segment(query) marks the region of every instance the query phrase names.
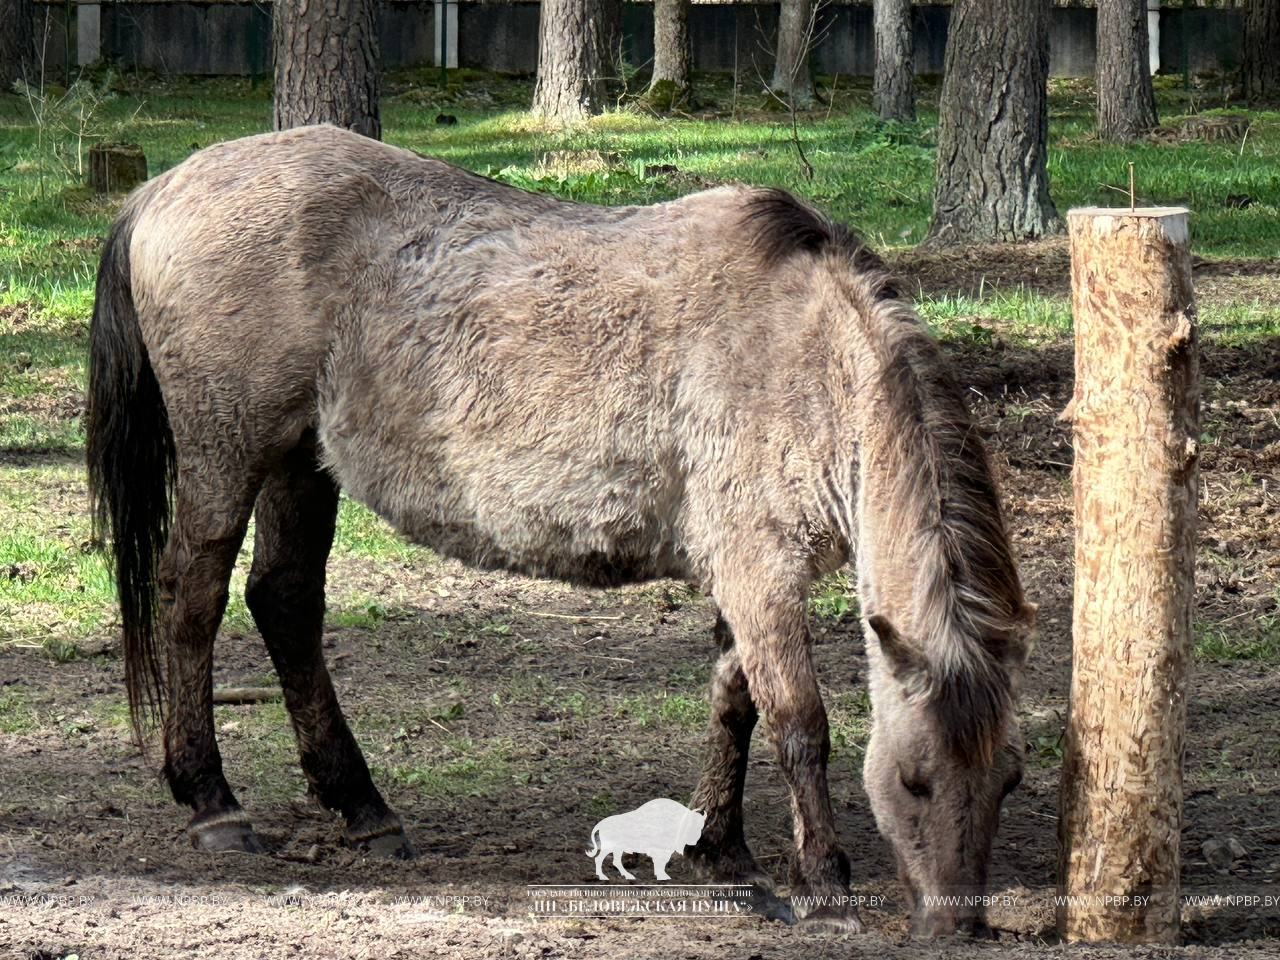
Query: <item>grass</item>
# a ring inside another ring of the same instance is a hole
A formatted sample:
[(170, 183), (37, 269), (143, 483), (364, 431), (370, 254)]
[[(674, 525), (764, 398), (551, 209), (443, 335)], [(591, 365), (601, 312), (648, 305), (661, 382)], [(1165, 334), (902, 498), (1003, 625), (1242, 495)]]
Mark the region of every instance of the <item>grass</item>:
[(1196, 623), (1194, 633), (1194, 653), (1197, 660), (1222, 662), (1249, 661), (1264, 663), (1280, 663), (1280, 614), (1263, 615), (1253, 621), (1241, 621), (1230, 627), (1218, 624)]
[[(815, 175), (808, 180), (794, 148), (787, 118), (754, 109), (750, 96), (735, 96), (727, 77), (699, 77), (699, 97), (720, 112), (674, 119), (621, 109), (569, 130), (549, 129), (522, 111), (532, 92), (528, 81), (455, 71), (447, 91), (437, 89), (434, 74), (403, 72), (389, 77), (382, 112), (387, 140), (528, 188), (595, 203), (651, 203), (729, 180), (786, 186), (851, 224), (879, 248), (907, 247), (924, 237), (930, 209), (936, 133), (936, 87), (923, 84), (918, 122), (883, 124), (870, 113), (868, 83), (843, 79), (831, 105), (803, 119), (801, 135)], [(42, 145), (25, 98), (0, 93), (0, 641), (43, 646), (56, 660), (74, 657), (85, 640), (110, 628), (115, 616), (112, 585), (103, 555), (92, 547), (83, 494), (81, 401), (86, 379), (87, 332), (99, 244), (120, 199), (95, 197), (68, 177), (47, 137)], [(1111, 202), (1133, 159), (1141, 203), (1186, 204), (1193, 209), (1193, 245), (1200, 256), (1236, 258), (1280, 255), (1280, 114), (1257, 111), (1245, 142), (1160, 142), (1121, 147), (1093, 140), (1092, 90), (1079, 80), (1051, 83), (1049, 168), (1058, 207)], [(136, 140), (145, 148), (153, 175), (176, 165), (201, 146), (267, 129), (271, 117), (270, 90), (246, 81), (99, 75), (93, 81), (110, 94), (94, 120), (101, 133)], [(1067, 298), (1012, 286), (982, 289), (974, 295), (919, 292), (920, 313), (943, 339), (1026, 338), (1062, 338), (1072, 327)], [(406, 544), (366, 508), (343, 498), (334, 547), (335, 560), (417, 567), (436, 561), (430, 551)], [(1280, 306), (1265, 292), (1233, 302), (1202, 305), (1199, 318), (1206, 335), (1240, 347), (1280, 333)], [(331, 626), (370, 628), (414, 613), (383, 594), (348, 587), (331, 599)], [(847, 574), (839, 573), (816, 585), (809, 610), (827, 621), (859, 614)], [(705, 716), (706, 704), (675, 698), (629, 705), (648, 723), (693, 724)], [(1276, 639), (1242, 640), (1208, 631), (1197, 642), (1203, 656), (1273, 657)], [(241, 554), (225, 622), (230, 630), (253, 629), (242, 594), (250, 553)], [(1158, 93), (1165, 120), (1190, 112), (1205, 95), (1166, 88)], [(659, 585), (654, 600), (674, 609), (699, 598), (683, 588)], [(496, 620), (476, 628), (499, 636), (511, 626)], [(457, 125), (437, 126), (440, 111), (456, 115)], [(1245, 207), (1225, 204), (1229, 195), (1250, 197)]]
[[(406, 72), (389, 77), (383, 110), (386, 139), (524, 187), (595, 203), (650, 203), (730, 180), (780, 185), (796, 191), (852, 225), (880, 249), (910, 245), (924, 238), (930, 212), (936, 129), (935, 88), (924, 84), (918, 122), (884, 124), (870, 112), (867, 83), (842, 81), (830, 107), (806, 117), (800, 129), (815, 176), (806, 178), (783, 116), (740, 109), (751, 97), (735, 97), (727, 77), (700, 77), (699, 97), (721, 113), (675, 119), (622, 110), (568, 130), (549, 129), (522, 111), (530, 96), (529, 82), (458, 70), (446, 92), (437, 89), (434, 74)], [(84, 390), (87, 331), (99, 245), (120, 198), (96, 198), (68, 177), (46, 130), (43, 144), (25, 97), (0, 95), (0, 452), (78, 454), (83, 442), (78, 399)], [(1049, 167), (1058, 208), (1113, 202), (1130, 160), (1136, 164), (1140, 203), (1185, 204), (1193, 210), (1193, 246), (1199, 256), (1234, 257), (1280, 256), (1280, 113), (1256, 112), (1245, 142), (1161, 142), (1118, 147), (1093, 140), (1092, 90), (1077, 80), (1051, 83)], [(267, 129), (271, 114), (268, 88), (245, 81), (96, 75), (96, 88), (111, 92), (94, 117), (95, 131), (140, 142), (155, 174), (180, 163), (198, 147)], [(1070, 330), (1068, 300), (1015, 287), (984, 290), (980, 296), (923, 295), (920, 312), (943, 337), (989, 337), (987, 321), (998, 322), (1005, 334), (1033, 339)], [(1271, 299), (1201, 307), (1201, 323), (1207, 334), (1237, 344), (1280, 333), (1280, 310)], [(344, 513), (337, 550), (413, 562), (415, 553), (365, 516)], [(1160, 91), (1162, 115), (1172, 119), (1193, 105), (1180, 89)], [(435, 125), (441, 110), (459, 118), (454, 126)], [(1227, 196), (1251, 198), (1245, 207), (1226, 205)]]
[(853, 586), (850, 581), (848, 568), (843, 568), (825, 576), (813, 585), (809, 600), (809, 611), (812, 617), (827, 620), (840, 620), (847, 616), (858, 616), (859, 607)]

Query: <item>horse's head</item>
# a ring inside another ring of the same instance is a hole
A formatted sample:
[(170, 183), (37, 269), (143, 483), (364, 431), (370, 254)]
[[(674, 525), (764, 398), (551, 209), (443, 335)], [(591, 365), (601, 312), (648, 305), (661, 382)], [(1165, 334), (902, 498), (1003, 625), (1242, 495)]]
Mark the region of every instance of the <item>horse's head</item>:
[(1023, 745), (1014, 710), (1017, 686), (1028, 647), (1027, 629), (995, 646), (1002, 652), (975, 664), (930, 662), (917, 645), (904, 641), (886, 618), (872, 615), (868, 621), (879, 643), (868, 643), (875, 717), (864, 765), (864, 780), (878, 827), (891, 844), (909, 901), (912, 932), (920, 937), (986, 933), (984, 901), (990, 854), (1003, 800), (1022, 779)]

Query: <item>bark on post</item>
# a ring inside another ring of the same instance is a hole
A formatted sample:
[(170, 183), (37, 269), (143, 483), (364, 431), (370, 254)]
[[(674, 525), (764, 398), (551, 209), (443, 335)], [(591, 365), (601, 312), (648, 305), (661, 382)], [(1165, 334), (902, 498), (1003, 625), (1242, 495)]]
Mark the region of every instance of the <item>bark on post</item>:
[(1074, 488), (1076, 525), (1073, 671), (1059, 822), (1059, 932), (1067, 941), (1173, 942), (1180, 932), (1179, 880), (1183, 790), (1182, 770), (1193, 598), (1198, 452), (1198, 365), (1186, 213), (1185, 209), (1082, 209), (1069, 212), (1077, 380), (1069, 415), (1074, 427)]
[(1150, 51), (1148, 39), (1146, 0), (1099, 0), (1097, 11), (1097, 69), (1098, 135), (1103, 140), (1127, 142), (1137, 139), (1156, 127), (1158, 121), (1150, 69)]
[(691, 55), (688, 25), (689, 0), (654, 0), (654, 64), (651, 82), (644, 98), (652, 108), (666, 111), (688, 103), (690, 90)]
[(379, 86), (379, 53), (374, 0), (277, 0), (273, 4), (273, 43), (275, 59), (274, 126), (278, 130), (309, 124), (332, 123), (376, 139), (380, 139)]
[(915, 120), (914, 85), (914, 44), (911, 0), (874, 0), (873, 10), (874, 24), (875, 70), (873, 92), (873, 108), (880, 118), (886, 120)]

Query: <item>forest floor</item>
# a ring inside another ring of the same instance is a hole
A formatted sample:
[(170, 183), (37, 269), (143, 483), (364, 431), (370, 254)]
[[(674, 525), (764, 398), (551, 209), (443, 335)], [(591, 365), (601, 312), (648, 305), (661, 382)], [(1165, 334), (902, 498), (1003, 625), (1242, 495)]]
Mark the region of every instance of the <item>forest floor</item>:
[[(592, 883), (589, 834), (596, 821), (659, 796), (686, 801), (697, 777), (712, 650), (710, 602), (677, 582), (601, 591), (473, 570), (403, 543), (360, 505), (344, 500), (331, 567), (325, 650), (341, 700), (382, 790), (402, 815), (421, 857), (405, 864), (366, 860), (341, 845), (338, 824), (308, 801), (282, 704), (218, 706), (215, 719), (227, 774), (268, 849), (264, 856), (196, 853), (184, 840), (185, 815), (129, 736), (110, 579), (87, 525), (81, 422), (87, 321), (95, 257), (113, 206), (68, 187), (57, 157), (39, 152), (21, 100), (0, 96), (0, 128), (14, 133), (12, 166), (0, 172), (0, 957), (140, 958), (204, 952), (220, 957), (796, 957), (989, 953), (1039, 957), (1052, 947), (1057, 794), (1070, 666), (1072, 536), (1069, 428), (1058, 420), (1072, 385), (1067, 249), (1061, 238), (1018, 247), (933, 251), (913, 248), (927, 216), (928, 179), (900, 164), (930, 164), (931, 119), (889, 130), (868, 120), (863, 89), (804, 119), (816, 181), (799, 174), (788, 124), (720, 97), (707, 111), (744, 114), (668, 120), (618, 112), (570, 141), (532, 130), (511, 108), (528, 84), (471, 78), (442, 99), (407, 77), (388, 91), (387, 137), (533, 187), (602, 202), (648, 202), (728, 179), (784, 183), (856, 223), (883, 248), (956, 365), (993, 454), (1028, 595), (1040, 605), (1039, 628), (1020, 711), (1028, 746), (1028, 776), (1007, 803), (992, 862), (994, 945), (911, 942), (889, 851), (877, 833), (859, 778), (870, 721), (858, 608), (845, 574), (824, 581), (811, 599), (816, 653), (832, 727), (832, 798), (857, 893), (875, 899), (863, 936), (836, 938), (753, 918), (533, 919), (525, 884)], [(1204, 383), (1198, 587), (1182, 845), (1184, 895), (1272, 897), (1270, 903), (1186, 902), (1183, 948), (1079, 949), (1080, 956), (1275, 957), (1280, 950), (1280, 373), (1280, 133), (1275, 115), (1255, 115), (1257, 129), (1242, 143), (1162, 141), (1141, 147), (1154, 185), (1146, 200), (1192, 205)], [(263, 127), (270, 101), (246, 84), (177, 82), (156, 86), (138, 115), (135, 79), (105, 79), (118, 87), (103, 110), (131, 128), (150, 156), (170, 166), (196, 146)], [(1119, 182), (1122, 153), (1088, 141), (1082, 117), (1088, 91), (1066, 83), (1056, 88), (1053, 162), (1061, 207), (1105, 197), (1091, 182)], [(747, 832), (755, 853), (785, 891), (791, 825), (785, 788), (765, 739), (757, 733), (747, 787)], [(275, 682), (243, 600), (244, 553), (216, 653), (216, 683), (240, 686)], [(871, 197), (865, 176), (910, 178)], [(1204, 851), (1234, 841), (1242, 853), (1212, 864)], [(1165, 113), (1196, 106), (1162, 93)], [(436, 129), (433, 116), (448, 109), (460, 122)], [(676, 882), (690, 879), (679, 857), (668, 867)], [(644, 882), (649, 862), (627, 862)]]

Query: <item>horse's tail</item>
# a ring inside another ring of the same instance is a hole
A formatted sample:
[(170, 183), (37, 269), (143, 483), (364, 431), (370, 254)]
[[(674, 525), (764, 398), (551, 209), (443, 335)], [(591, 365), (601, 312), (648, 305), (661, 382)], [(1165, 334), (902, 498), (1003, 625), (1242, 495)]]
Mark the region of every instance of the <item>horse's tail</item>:
[(109, 535), (121, 614), (126, 687), (135, 737), (141, 744), (148, 722), (163, 712), (164, 685), (156, 639), (156, 569), (168, 535), (177, 457), (164, 401), (141, 334), (132, 292), (130, 256), (134, 212), (128, 205), (110, 230), (99, 266), (90, 335), (90, 364), (87, 406), (87, 462), (96, 540), (104, 545)]
[(592, 830), (591, 838), (593, 845), (593, 849), (585, 852), (587, 856), (594, 857), (598, 854), (601, 848), (601, 843), (599, 835), (600, 831), (599, 824)]

